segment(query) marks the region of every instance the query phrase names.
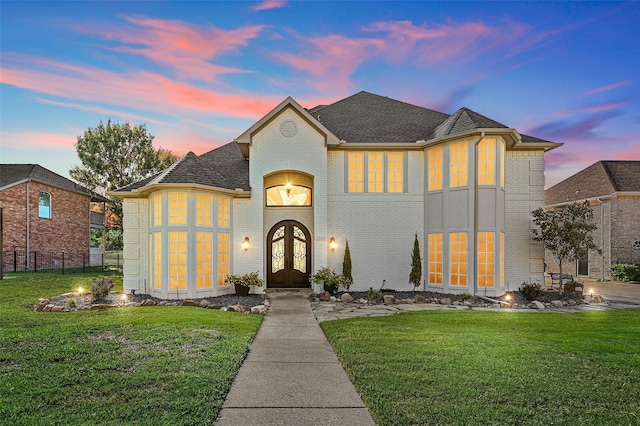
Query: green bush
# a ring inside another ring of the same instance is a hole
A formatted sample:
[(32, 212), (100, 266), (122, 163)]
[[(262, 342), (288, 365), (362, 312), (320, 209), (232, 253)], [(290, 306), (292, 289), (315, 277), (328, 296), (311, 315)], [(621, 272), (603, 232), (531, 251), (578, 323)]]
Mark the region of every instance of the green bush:
[(67, 306), (70, 308), (75, 308), (77, 305), (77, 300), (74, 298), (69, 298), (71, 299), (67, 299)]
[(383, 300), (383, 296), (381, 292), (370, 288), (367, 292), (365, 298), (370, 301), (372, 301), (379, 302)]
[(619, 281), (640, 281), (640, 264), (628, 264), (616, 263), (611, 265), (611, 276), (612, 280)]
[(91, 290), (92, 296), (94, 300), (101, 300), (105, 298), (109, 293), (115, 284), (111, 277), (101, 276), (91, 281)]
[(474, 297), (474, 296), (469, 293), (465, 293), (467, 292), (460, 294), (460, 298), (464, 301), (473, 301)]
[(543, 290), (540, 284), (523, 282), (523, 283), (519, 288), (519, 290), (525, 298), (529, 301), (533, 301), (539, 298), (543, 294)]

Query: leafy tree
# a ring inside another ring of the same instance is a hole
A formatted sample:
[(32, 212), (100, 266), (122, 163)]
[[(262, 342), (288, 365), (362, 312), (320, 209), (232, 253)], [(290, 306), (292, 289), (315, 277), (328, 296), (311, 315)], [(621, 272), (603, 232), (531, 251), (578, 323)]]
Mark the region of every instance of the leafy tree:
[(412, 255), (411, 270), (409, 280), (409, 282), (413, 284), (416, 289), (419, 285), (420, 287), (422, 276), (422, 268), (420, 250), (418, 237), (416, 232), (414, 243)]
[(549, 210), (538, 208), (531, 213), (534, 219), (534, 223), (538, 228), (532, 230), (534, 240), (543, 242), (544, 248), (550, 251), (559, 267), (560, 279), (560, 292), (563, 293), (563, 265), (568, 261), (574, 261), (587, 255), (588, 251), (597, 248), (593, 240), (593, 232), (597, 227), (593, 220), (593, 212), (588, 201), (580, 203), (575, 202), (568, 205), (564, 208)]
[(348, 241), (347, 239), (344, 255), (342, 271), (342, 274), (349, 283), (353, 283), (352, 272), (352, 267), (350, 251)]
[[(115, 123), (109, 119), (106, 124), (101, 121), (95, 128), (89, 128), (82, 136), (78, 136), (75, 148), (82, 165), (73, 167), (68, 171), (71, 177), (91, 190), (102, 194), (125, 186), (153, 175), (165, 169), (175, 162), (177, 158), (171, 151), (160, 148), (156, 150), (152, 144), (154, 136), (148, 133), (144, 124), (132, 126), (128, 123), (123, 124)], [(122, 201), (113, 198), (107, 205), (107, 217), (114, 218), (113, 228), (122, 228)]]

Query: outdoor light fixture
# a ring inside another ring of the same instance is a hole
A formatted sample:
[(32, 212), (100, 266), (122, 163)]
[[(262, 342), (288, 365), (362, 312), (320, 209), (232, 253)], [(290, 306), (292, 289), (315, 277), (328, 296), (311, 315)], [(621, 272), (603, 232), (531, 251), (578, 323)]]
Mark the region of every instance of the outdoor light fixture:
[(509, 302), (511, 298), (511, 296), (510, 295), (506, 295), (506, 301)]
[(336, 238), (331, 237), (329, 242), (329, 246), (332, 251), (336, 251), (335, 250), (337, 247), (337, 243), (335, 239)]
[(242, 243), (242, 248), (245, 250), (243, 251), (248, 251), (250, 244), (250, 242), (249, 237), (245, 237)]
[(591, 289), (589, 290), (590, 298), (593, 299), (593, 289)]
[(80, 296), (84, 295), (83, 294), (83, 290), (84, 291), (83, 287), (79, 287), (78, 291)]

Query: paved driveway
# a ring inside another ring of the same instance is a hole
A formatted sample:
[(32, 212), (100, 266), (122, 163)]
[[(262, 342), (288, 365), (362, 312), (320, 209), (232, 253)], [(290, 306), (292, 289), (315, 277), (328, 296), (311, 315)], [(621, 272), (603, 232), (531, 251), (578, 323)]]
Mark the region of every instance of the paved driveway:
[(640, 305), (640, 283), (626, 283), (614, 281), (609, 281), (601, 282), (588, 280), (584, 280), (584, 294), (588, 296), (593, 289), (593, 293), (602, 295), (606, 301), (617, 301), (627, 303), (634, 305)]

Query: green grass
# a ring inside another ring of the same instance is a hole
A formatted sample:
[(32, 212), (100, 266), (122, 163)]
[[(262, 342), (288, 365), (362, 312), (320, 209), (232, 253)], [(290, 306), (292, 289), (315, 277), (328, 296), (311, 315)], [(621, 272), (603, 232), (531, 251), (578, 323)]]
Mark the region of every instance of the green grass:
[[(81, 285), (87, 289), (90, 276), (25, 273), (0, 281), (0, 424), (22, 425), (43, 424), (213, 424), (235, 375), (262, 320), (262, 316), (240, 314), (187, 307), (148, 307), (62, 313), (34, 313), (31, 307), (38, 297), (54, 296), (77, 289)], [(122, 289), (122, 278), (118, 276), (115, 290)]]
[(323, 322), (321, 326), (377, 423), (381, 425), (467, 425), (471, 424), (584, 425), (640, 425), (640, 308), (572, 314), (483, 312), (475, 311), (427, 311), (376, 318), (361, 318)]

